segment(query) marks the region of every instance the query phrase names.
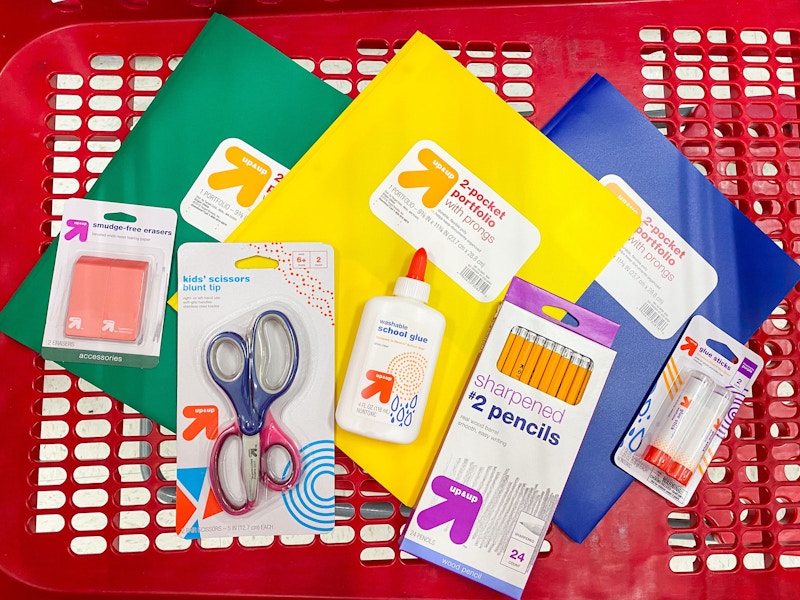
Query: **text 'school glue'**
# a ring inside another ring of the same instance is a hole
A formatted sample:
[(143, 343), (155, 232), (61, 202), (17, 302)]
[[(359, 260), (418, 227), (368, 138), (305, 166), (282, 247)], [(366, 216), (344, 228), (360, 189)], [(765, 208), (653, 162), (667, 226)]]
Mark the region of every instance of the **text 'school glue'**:
[(418, 436), (445, 327), (444, 316), (426, 304), (430, 294), (430, 285), (423, 280), (428, 259), (425, 250), (421, 247), (414, 255), (407, 276), (398, 278), (393, 296), (371, 298), (365, 305), (336, 410), (336, 421), (342, 429), (376, 439), (398, 443), (412, 443)]
[(669, 402), (663, 406), (650, 429), (649, 442), (644, 451), (643, 459), (668, 474), (668, 470), (674, 459), (674, 453), (678, 451), (678, 445), (682, 440), (689, 429), (693, 429), (693, 423), (701, 405), (705, 402), (715, 386), (711, 378), (698, 371), (690, 371), (686, 379)]

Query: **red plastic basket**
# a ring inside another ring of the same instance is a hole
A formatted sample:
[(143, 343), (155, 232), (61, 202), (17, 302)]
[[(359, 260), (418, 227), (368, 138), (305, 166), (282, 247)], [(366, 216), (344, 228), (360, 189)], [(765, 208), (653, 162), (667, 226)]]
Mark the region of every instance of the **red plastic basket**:
[[(770, 4), (732, 1), (528, 2), (489, 6), (450, 1), (220, 0), (6, 0), (0, 7), (0, 197), (0, 302), (4, 305), (58, 229), (61, 200), (86, 191), (214, 9), (231, 16), (341, 90), (355, 96), (416, 29), (426, 32), (538, 126), (544, 123), (594, 71), (602, 73), (621, 89), (736, 205), (794, 257), (800, 256), (800, 7), (795, 0), (772, 0)], [(0, 596), (26, 598), (230, 596), (357, 598), (482, 598), (495, 594), (451, 573), (398, 553), (397, 538), (408, 512), (342, 454), (337, 455), (338, 526), (332, 535), (183, 542), (174, 535), (175, 437), (1, 334), (0, 461), (4, 493), (0, 505)], [(797, 293), (790, 295), (750, 342), (768, 361), (753, 398), (742, 407), (733, 432), (689, 507), (678, 510), (638, 484), (633, 484), (584, 544), (574, 544), (553, 526), (525, 591), (528, 598), (795, 598), (800, 581), (800, 420), (798, 409)]]

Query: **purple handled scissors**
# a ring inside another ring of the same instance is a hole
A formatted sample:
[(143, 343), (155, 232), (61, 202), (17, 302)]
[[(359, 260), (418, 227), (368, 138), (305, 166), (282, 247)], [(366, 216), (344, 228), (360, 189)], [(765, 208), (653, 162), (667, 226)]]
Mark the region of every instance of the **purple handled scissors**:
[[(270, 410), (273, 402), (287, 392), (295, 379), (299, 362), (299, 353), (296, 333), (288, 317), (278, 310), (268, 310), (258, 315), (248, 341), (235, 332), (225, 331), (218, 334), (209, 343), (206, 354), (207, 365), (211, 378), (229, 399), (236, 412), (236, 420), (219, 434), (212, 448), (209, 467), (211, 487), (224, 511), (234, 516), (251, 511), (257, 500), (259, 479), (271, 490), (286, 491), (300, 479), (301, 459), (296, 443), (279, 427)], [(220, 456), (224, 446), (231, 436), (240, 436), (242, 447), (242, 475), (245, 492), (244, 504), (236, 504), (231, 499), (225, 485), (226, 477), (221, 473)], [(223, 367), (222, 353), (229, 363), (232, 354), (236, 365)], [(283, 469), (273, 467), (273, 463), (288, 456), (288, 461), (283, 460)]]

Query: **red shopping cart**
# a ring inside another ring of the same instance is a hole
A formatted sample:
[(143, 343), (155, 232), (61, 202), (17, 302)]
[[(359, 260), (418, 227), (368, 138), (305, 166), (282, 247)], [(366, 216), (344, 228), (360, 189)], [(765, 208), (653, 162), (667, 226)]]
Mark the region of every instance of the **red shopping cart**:
[[(608, 77), (741, 210), (795, 258), (800, 257), (800, 6), (791, 0), (772, 0), (768, 10), (758, 3), (675, 0), (507, 2), (490, 5), (456, 1), (264, 0), (6, 0), (0, 8), (0, 189), (4, 207), (0, 219), (0, 303), (5, 303), (58, 230), (62, 200), (87, 191), (214, 9), (236, 19), (341, 91), (355, 96), (415, 30), (423, 30), (534, 124), (541, 125), (596, 71)], [(0, 590), (6, 598), (168, 597), (481, 598), (490, 592), (451, 573), (399, 553), (396, 538), (409, 512), (342, 454), (337, 456), (337, 528), (329, 535), (237, 538), (186, 542), (175, 535), (175, 440), (172, 434), (1, 334), (0, 420), (5, 428), (0, 443), (4, 497), (0, 502)], [(750, 343), (768, 363), (752, 398), (742, 407), (733, 430), (689, 507), (678, 510), (638, 484), (633, 484), (586, 542), (576, 545), (553, 526), (525, 593), (529, 598), (792, 598), (800, 584), (800, 417), (798, 407), (797, 293), (782, 302)]]

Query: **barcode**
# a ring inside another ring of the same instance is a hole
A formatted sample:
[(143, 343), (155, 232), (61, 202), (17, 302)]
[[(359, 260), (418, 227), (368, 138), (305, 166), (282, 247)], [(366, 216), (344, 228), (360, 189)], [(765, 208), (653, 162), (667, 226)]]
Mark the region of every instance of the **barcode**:
[(647, 302), (640, 307), (640, 311), (647, 320), (659, 331), (663, 331), (668, 324), (668, 320), (663, 317), (658, 313), (656, 308), (651, 303)]
[(474, 271), (467, 265), (459, 274), (477, 291), (483, 294), (489, 289), (490, 283), (482, 278), (480, 274)]

